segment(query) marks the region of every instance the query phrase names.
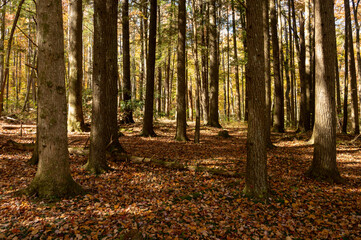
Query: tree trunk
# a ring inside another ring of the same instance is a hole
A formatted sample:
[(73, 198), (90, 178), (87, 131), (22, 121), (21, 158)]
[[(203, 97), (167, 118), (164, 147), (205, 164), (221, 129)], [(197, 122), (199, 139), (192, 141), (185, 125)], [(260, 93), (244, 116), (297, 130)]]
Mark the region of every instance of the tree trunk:
[(357, 0), (357, 1), (356, 5), (354, 0), (352, 0), (353, 8), (353, 13), (355, 21), (356, 39), (356, 43), (355, 48), (356, 46), (357, 65), (358, 85), (359, 102), (361, 103), (361, 62), (360, 43), (360, 26), (358, 20), (358, 9), (360, 1), (361, 0)]
[(242, 112), (241, 108), (240, 89), (239, 69), (238, 64), (238, 58), (237, 43), (236, 24), (235, 17), (234, 0), (232, 0), (232, 21), (233, 33), (234, 61), (235, 72), (236, 92), (236, 98), (237, 112), (237, 116), (238, 120), (241, 120)]
[(222, 128), (219, 122), (219, 115), (218, 111), (219, 109), (218, 105), (219, 99), (218, 100), (219, 90), (219, 63), (217, 47), (218, 46), (217, 35), (217, 21), (216, 0), (211, 0), (209, 7), (210, 17), (210, 28), (209, 26), (210, 32), (209, 36), (210, 46), (210, 75), (209, 73), (210, 79), (210, 103), (209, 116), (209, 120), (207, 125), (218, 128)]
[(143, 127), (141, 135), (147, 137), (152, 136), (156, 136), (153, 129), (153, 114), (154, 92), (154, 78), (155, 64), (156, 42), (157, 18), (157, 0), (151, 0), (150, 15), (150, 21), (149, 44), (149, 50), (147, 58), (147, 62), (146, 91), (146, 98), (144, 112), (143, 123)]
[(278, 40), (277, 25), (277, 17), (275, 4), (275, 0), (270, 0), (270, 20), (272, 37), (273, 59), (274, 84), (275, 111), (274, 116), (274, 129), (278, 132), (284, 132), (284, 104), (283, 87), (283, 83), (281, 78), (280, 65), (280, 52)]
[(90, 151), (88, 161), (84, 168), (89, 171), (95, 174), (99, 174), (109, 170), (106, 160), (106, 146), (109, 142), (107, 124), (106, 120), (108, 112), (104, 103), (108, 103), (106, 95), (107, 85), (107, 43), (106, 39), (107, 29), (107, 9), (105, 4), (100, 0), (94, 0), (94, 29), (93, 52), (93, 81), (92, 86), (93, 90), (92, 107), (91, 135), (90, 138)]
[(199, 144), (200, 140), (200, 95), (201, 81), (200, 70), (198, 54), (198, 23), (197, 18), (199, 15), (199, 7), (203, 7), (196, 4), (196, 0), (192, 0), (193, 16), (192, 20), (193, 26), (192, 31), (193, 39), (193, 43), (192, 47), (195, 65), (196, 75), (196, 85), (195, 100), (196, 118), (195, 131), (194, 142)]
[(171, 47), (169, 47), (168, 50), (167, 60), (166, 69), (165, 86), (165, 108), (166, 116), (169, 117), (170, 113), (170, 91), (171, 93), (170, 84), (170, 77), (171, 59)]
[(143, 17), (141, 14), (140, 23), (140, 42), (141, 46), (140, 59), (140, 65), (141, 65), (139, 81), (139, 100), (142, 101), (144, 100), (144, 89), (143, 84), (144, 86), (145, 72), (145, 58), (146, 54), (144, 50), (144, 41), (145, 43), (144, 34), (144, 30)]
[(263, 8), (265, 8), (266, 1), (264, 0), (247, 1), (247, 40), (248, 46), (247, 81), (247, 87), (249, 90), (249, 112), (247, 142), (247, 155), (246, 178), (246, 184), (244, 190), (243, 190), (246, 195), (257, 198), (262, 199), (266, 198), (268, 194), (267, 167), (267, 160), (265, 130), (266, 125), (264, 116), (265, 116), (265, 81), (264, 42), (264, 37), (263, 16)]
[(37, 0), (37, 13), (38, 39), (41, 39), (38, 44), (39, 50), (39, 64), (38, 68), (39, 90), (38, 106), (39, 154), (39, 162), (37, 171), (35, 177), (28, 187), (24, 191), (26, 194), (31, 196), (35, 195), (41, 198), (59, 198), (77, 195), (83, 192), (82, 188), (71, 178), (69, 163), (69, 155), (67, 145), (67, 125), (65, 75), (64, 46), (64, 41), (62, 11), (62, 1), (58, 0), (50, 3), (47, 1)]
[(335, 96), (335, 73), (334, 69), (335, 63), (336, 48), (334, 38), (336, 37), (335, 33), (334, 10), (333, 12), (334, 0), (315, 0), (315, 40), (316, 68), (315, 115), (314, 142), (314, 152), (312, 165), (307, 174), (315, 179), (324, 179), (335, 182), (340, 182), (341, 178), (336, 163), (336, 119)]
[(10, 60), (10, 56), (12, 44), (12, 42), (16, 26), (17, 26), (18, 19), (19, 19), (22, 8), (22, 6), (25, 0), (20, 0), (18, 7), (13, 23), (9, 36), (7, 50), (6, 54), (5, 67), (3, 75), (1, 80), (0, 99), (0, 117), (3, 109), (3, 103), (5, 86), (8, 81), (9, 70)]
[(305, 34), (304, 40), (305, 46), (305, 83), (306, 105), (306, 112), (307, 116), (305, 118), (307, 122), (306, 126), (312, 129), (311, 120), (311, 114), (312, 110), (311, 97), (312, 79), (311, 68), (311, 60), (312, 56), (311, 47), (311, 2), (310, 0), (306, 0), (305, 3), (305, 28), (304, 26)]
[(122, 33), (123, 37), (123, 100), (125, 105), (124, 110), (123, 119), (124, 123), (134, 123), (133, 116), (132, 104), (131, 89), (131, 83), (130, 64), (130, 60), (129, 27), (129, 5), (128, 0), (123, 0), (122, 7), (122, 19), (123, 25), (122, 23), (123, 31)]
[(208, 79), (208, 44), (207, 44), (208, 24), (207, 3), (203, 2), (203, 0), (199, 0), (201, 1), (201, 7), (200, 12), (202, 24), (201, 31), (201, 46), (202, 44), (201, 53), (202, 76), (201, 87), (201, 101), (203, 116), (203, 121), (208, 124), (209, 118), (209, 100)]
[(349, 67), (351, 79), (351, 89), (352, 111), (353, 119), (352, 124), (354, 132), (354, 134), (358, 134), (360, 133), (359, 122), (359, 118), (358, 97), (358, 90), (357, 85), (356, 70), (354, 53), (353, 40), (352, 29), (350, 11), (349, 0), (344, 0), (345, 12), (346, 26), (348, 29), (348, 33), (349, 37), (348, 40), (349, 63)]
[[(2, 82), (4, 78), (4, 60), (5, 58), (4, 53), (5, 47), (4, 49), (5, 39), (5, 31), (6, 25), (5, 27), (6, 7), (6, 0), (2, 0), (0, 3), (2, 4), (2, 8), (0, 10), (0, 86), (4, 85), (2, 83)], [(1, 109), (0, 111), (1, 113)]]
[(82, 23), (83, 17), (82, 4), (82, 0), (71, 0), (69, 3), (69, 17), (68, 21), (69, 25), (69, 53), (68, 51), (69, 59), (69, 87), (68, 120), (68, 131), (86, 131), (86, 127), (84, 123), (83, 113), (82, 106), (82, 92), (83, 70), (82, 62), (83, 55), (82, 50), (83, 46), (82, 39)]
[(186, 107), (187, 109), (186, 102), (186, 71), (185, 67), (186, 63), (186, 46), (185, 48), (186, 40), (186, 0), (180, 0), (179, 4), (178, 23), (178, 44), (177, 57), (178, 55), (177, 64), (177, 72), (178, 76), (177, 81), (177, 112), (176, 125), (177, 123), (175, 140), (180, 141), (187, 141), (188, 139), (186, 135)]
[(348, 68), (349, 64), (348, 57), (349, 56), (348, 51), (349, 51), (348, 44), (348, 40), (349, 36), (348, 32), (349, 30), (345, 25), (345, 41), (344, 45), (345, 53), (345, 68), (344, 73), (345, 71), (344, 78), (344, 95), (343, 114), (343, 119), (342, 132), (346, 134), (347, 134), (348, 116), (348, 72), (349, 74)]
[(119, 137), (118, 130), (118, 119), (117, 115), (118, 111), (118, 85), (119, 81), (118, 68), (118, 43), (117, 38), (118, 34), (117, 30), (118, 8), (118, 2), (111, 0), (107, 0), (106, 5), (107, 16), (106, 31), (106, 98), (106, 103), (107, 101), (106, 110), (107, 111), (106, 118), (106, 123), (107, 129), (106, 134), (107, 150), (111, 152), (115, 151), (120, 152), (124, 152), (124, 150), (119, 142), (118, 137)]
[(270, 69), (271, 71), (270, 62), (270, 45), (269, 22), (269, 2), (270, 1), (266, 0), (265, 5), (263, 9), (263, 26), (264, 44), (265, 78), (265, 97), (266, 95), (265, 102), (266, 106), (265, 125), (266, 123), (265, 131), (265, 135), (267, 146), (268, 147), (272, 147), (273, 145), (271, 141), (271, 76)]

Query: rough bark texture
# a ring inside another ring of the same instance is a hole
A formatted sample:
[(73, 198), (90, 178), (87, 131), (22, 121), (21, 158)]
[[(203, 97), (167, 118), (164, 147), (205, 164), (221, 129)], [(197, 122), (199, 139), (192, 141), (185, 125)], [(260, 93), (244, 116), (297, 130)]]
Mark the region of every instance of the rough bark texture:
[(210, 28), (209, 40), (210, 48), (209, 46), (210, 52), (210, 75), (209, 73), (210, 79), (210, 100), (209, 117), (207, 125), (214, 127), (221, 128), (219, 121), (219, 116), (218, 112), (219, 108), (218, 106), (219, 98), (218, 100), (219, 90), (219, 64), (217, 47), (218, 43), (217, 38), (217, 23), (216, 21), (217, 17), (216, 4), (216, 0), (211, 0), (209, 7), (210, 15), (210, 25), (209, 30)]
[(146, 88), (146, 97), (143, 122), (143, 127), (141, 135), (149, 137), (150, 136), (155, 136), (153, 128), (153, 114), (154, 92), (154, 79), (156, 47), (156, 40), (157, 18), (157, 0), (151, 0), (150, 3), (151, 4), (150, 11), (150, 21), (149, 44), (149, 50), (147, 58), (147, 65)]
[(68, 107), (68, 131), (85, 131), (86, 129), (84, 122), (82, 106), (82, 85), (83, 77), (82, 60), (83, 62), (82, 53), (82, 21), (83, 17), (82, 6), (82, 0), (71, 0), (69, 3), (69, 53), (68, 51), (69, 59), (69, 100)]
[(118, 9), (118, 1), (108, 0), (106, 2), (107, 21), (106, 26), (106, 61), (106, 109), (107, 113), (105, 117), (106, 117), (106, 133), (107, 151), (112, 151), (124, 152), (124, 150), (119, 142), (118, 138), (119, 136), (118, 132), (119, 130), (117, 121), (118, 117), (117, 112), (118, 108), (118, 85), (119, 81), (118, 70), (118, 53), (117, 55), (118, 43), (117, 38), (118, 36), (117, 31)]
[(351, 92), (352, 108), (351, 106), (353, 118), (352, 125), (354, 133), (355, 134), (360, 134), (359, 119), (358, 97), (357, 81), (356, 74), (355, 56), (354, 55), (353, 38), (351, 20), (349, 1), (350, 0), (344, 0), (345, 11), (346, 27), (348, 30), (347, 32), (349, 37), (348, 40), (349, 62), (349, 66), (351, 81)]
[(271, 71), (270, 62), (270, 44), (269, 23), (269, 1), (267, 0), (265, 4), (265, 8), (263, 10), (263, 19), (264, 47), (265, 69), (265, 94), (266, 98), (265, 102), (266, 106), (265, 123), (265, 132), (267, 145), (268, 147), (272, 147), (273, 145), (271, 141), (271, 74), (270, 69)]
[(336, 129), (335, 86), (335, 62), (336, 48), (334, 39), (335, 37), (335, 26), (333, 9), (334, 5), (333, 0), (315, 0), (315, 27), (316, 81), (316, 95), (314, 139), (314, 152), (312, 165), (307, 174), (315, 179), (325, 179), (331, 181), (339, 182), (341, 178), (337, 168), (336, 159)]
[(38, 121), (39, 141), (38, 145), (39, 157), (39, 162), (37, 172), (34, 179), (24, 191), (27, 195), (35, 195), (42, 198), (57, 198), (73, 196), (83, 192), (82, 188), (73, 180), (70, 173), (69, 160), (69, 155), (67, 147), (67, 123), (66, 100), (65, 77), (64, 44), (62, 9), (62, 1), (58, 0), (51, 1), (37, 0), (38, 43), (39, 49), (38, 80), (39, 84), (38, 89)]
[(122, 24), (123, 30), (122, 34), (123, 40), (123, 92), (123, 100), (125, 105), (124, 109), (123, 118), (123, 123), (134, 123), (133, 117), (132, 102), (131, 85), (130, 62), (130, 49), (129, 38), (130, 40), (129, 31), (129, 4), (128, 0), (122, 0)]
[(188, 139), (186, 135), (186, 107), (187, 109), (186, 102), (186, 72), (185, 68), (186, 58), (186, 51), (185, 47), (186, 37), (186, 0), (179, 0), (178, 25), (178, 40), (177, 57), (178, 55), (177, 64), (177, 75), (178, 73), (177, 82), (177, 103), (176, 134), (175, 139), (178, 141), (187, 141)]
[(284, 107), (283, 84), (280, 69), (280, 57), (279, 53), (280, 53), (278, 37), (277, 26), (277, 17), (275, 4), (275, 0), (270, 0), (270, 20), (272, 37), (273, 59), (274, 84), (274, 96), (275, 100), (274, 113), (274, 129), (278, 132), (284, 132)]
[(106, 55), (106, 27), (107, 19), (106, 5), (100, 0), (94, 0), (94, 23), (93, 58), (93, 78), (92, 86), (93, 90), (92, 107), (92, 119), (91, 126), (90, 147), (90, 151), (88, 161), (85, 167), (85, 169), (95, 174), (99, 174), (109, 170), (106, 160), (106, 146), (108, 142), (107, 135), (107, 129), (106, 116), (107, 112), (105, 107), (106, 97)]
[(265, 6), (266, 0), (251, 0), (247, 2), (247, 37), (248, 49), (247, 78), (247, 87), (249, 90), (249, 101), (247, 147), (246, 185), (243, 191), (247, 195), (261, 199), (265, 198), (268, 194), (267, 167), (265, 128), (265, 78), (264, 71), (265, 67), (264, 56), (264, 38), (263, 19), (259, 16), (263, 16), (263, 9)]

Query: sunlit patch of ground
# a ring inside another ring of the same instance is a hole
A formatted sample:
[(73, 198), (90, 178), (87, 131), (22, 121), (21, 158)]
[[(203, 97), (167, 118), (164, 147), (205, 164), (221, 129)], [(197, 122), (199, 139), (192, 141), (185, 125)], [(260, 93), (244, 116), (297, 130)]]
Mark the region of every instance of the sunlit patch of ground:
[[(217, 176), (208, 173), (172, 170), (145, 164), (135, 164), (128, 162), (109, 162), (114, 171), (98, 176), (89, 175), (81, 168), (86, 162), (87, 156), (70, 155), (71, 169), (74, 179), (89, 191), (87, 195), (55, 202), (45, 202), (33, 198), (15, 197), (8, 194), (28, 185), (34, 176), (36, 167), (25, 164), (32, 154), (27, 151), (15, 150), (5, 145), (6, 141), (10, 139), (19, 142), (33, 142), (35, 129), (23, 131), (22, 137), (18, 129), (4, 130), (0, 127), (0, 239), (46, 239), (50, 237), (54, 239), (64, 238), (83, 239), (119, 239), (121, 235), (130, 229), (136, 229), (149, 239), (241, 239), (245, 238), (298, 239), (361, 239), (361, 170), (360, 139), (351, 143), (352, 137), (338, 136), (338, 166), (342, 176), (346, 179), (346, 183), (341, 185), (319, 182), (309, 179), (304, 176), (312, 161), (313, 147), (307, 143), (310, 134), (297, 134), (290, 131), (284, 134), (273, 134), (272, 139), (276, 147), (268, 151), (268, 170), (271, 193), (268, 203), (254, 201), (243, 196), (244, 174), (239, 178), (229, 178)], [(141, 123), (121, 126), (121, 131), (125, 134), (119, 140), (128, 153), (134, 156), (179, 162), (185, 164), (217, 168), (244, 173), (246, 162), (246, 127), (240, 124), (224, 125), (232, 138), (225, 138), (217, 136), (220, 130), (202, 126), (200, 144), (196, 144), (191, 141), (184, 143), (174, 141), (175, 129), (175, 122), (159, 120), (155, 124), (156, 139), (140, 137)], [(70, 133), (69, 138), (69, 146), (83, 147), (89, 145), (89, 134), (80, 134)], [(194, 140), (194, 124), (190, 122), (187, 132), (189, 139)]]

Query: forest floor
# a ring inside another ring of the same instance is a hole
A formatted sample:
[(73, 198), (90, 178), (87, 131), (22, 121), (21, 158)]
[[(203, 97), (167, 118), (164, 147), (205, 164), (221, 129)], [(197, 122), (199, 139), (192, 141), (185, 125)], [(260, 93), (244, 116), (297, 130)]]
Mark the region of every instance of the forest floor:
[[(135, 240), (137, 233), (148, 239), (361, 239), (361, 139), (351, 141), (355, 136), (338, 135), (337, 154), (338, 167), (342, 176), (346, 180), (344, 184), (335, 184), (307, 179), (304, 174), (311, 164), (313, 147), (306, 143), (311, 134), (301, 134), (290, 131), (283, 134), (272, 134), (272, 139), (276, 147), (268, 151), (268, 171), (271, 194), (267, 202), (259, 202), (242, 196), (242, 190), (245, 184), (246, 148), (246, 126), (238, 123), (223, 125), (232, 137), (226, 138), (218, 136), (219, 129), (201, 127), (201, 144), (196, 144), (191, 141), (185, 143), (174, 141), (175, 129), (175, 121), (158, 120), (155, 125), (156, 138), (140, 137), (141, 123), (120, 126), (124, 136), (120, 137), (120, 142), (130, 155), (168, 161), (176, 161), (182, 164), (201, 166), (242, 173), (239, 177), (230, 177), (218, 176), (208, 172), (182, 171), (144, 163), (121, 162), (109, 159), (109, 165), (115, 170), (99, 176), (90, 175), (81, 168), (88, 161), (86, 156), (70, 155), (72, 177), (85, 188), (89, 190), (88, 194), (71, 199), (49, 202), (26, 197), (14, 197), (11, 193), (28, 185), (35, 175), (36, 167), (26, 164), (32, 153), (28, 150), (17, 150), (6, 144), (9, 139), (22, 143), (33, 142), (35, 137), (35, 124), (23, 125), (21, 137), (19, 124), (0, 121), (0, 239), (127, 239), (123, 236), (132, 236)], [(88, 143), (89, 133), (79, 134), (69, 133), (69, 145), (83, 147)], [(194, 136), (194, 125), (190, 124), (187, 133), (192, 141)]]

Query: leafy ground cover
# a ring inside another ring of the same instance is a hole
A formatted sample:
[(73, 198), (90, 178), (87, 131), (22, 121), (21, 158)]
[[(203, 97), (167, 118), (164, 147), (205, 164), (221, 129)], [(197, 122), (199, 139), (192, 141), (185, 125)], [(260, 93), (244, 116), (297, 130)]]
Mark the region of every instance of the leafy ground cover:
[[(246, 126), (238, 124), (226, 125), (231, 138), (218, 137), (218, 129), (202, 127), (200, 144), (174, 142), (174, 121), (158, 121), (155, 128), (158, 138), (140, 138), (141, 124), (122, 126), (123, 135), (119, 141), (130, 155), (221, 169), (242, 173), (240, 177), (224, 177), (205, 172), (183, 171), (165, 168), (144, 163), (139, 164), (109, 159), (109, 164), (115, 170), (99, 176), (89, 175), (81, 168), (86, 162), (86, 156), (70, 155), (71, 169), (74, 179), (89, 191), (87, 195), (74, 198), (50, 202), (24, 197), (14, 197), (11, 193), (27, 186), (34, 176), (37, 168), (26, 163), (31, 156), (31, 152), (12, 148), (5, 143), (10, 139), (24, 143), (33, 141), (35, 137), (35, 125), (27, 125), (23, 127), (21, 137), (19, 125), (2, 122), (0, 124), (0, 239), (122, 239), (126, 236), (132, 236), (135, 240), (137, 234), (149, 239), (361, 239), (361, 140), (351, 141), (352, 137), (342, 135), (338, 136), (338, 167), (346, 182), (338, 185), (325, 182), (318, 182), (303, 176), (311, 163), (313, 147), (307, 144), (308, 135), (290, 132), (271, 136), (276, 148), (271, 149), (268, 154), (268, 169), (270, 186), (272, 192), (267, 202), (258, 202), (243, 196), (244, 176), (246, 161)], [(69, 145), (84, 147), (88, 142), (89, 134), (69, 134)], [(187, 135), (193, 140), (194, 127), (191, 123)]]

